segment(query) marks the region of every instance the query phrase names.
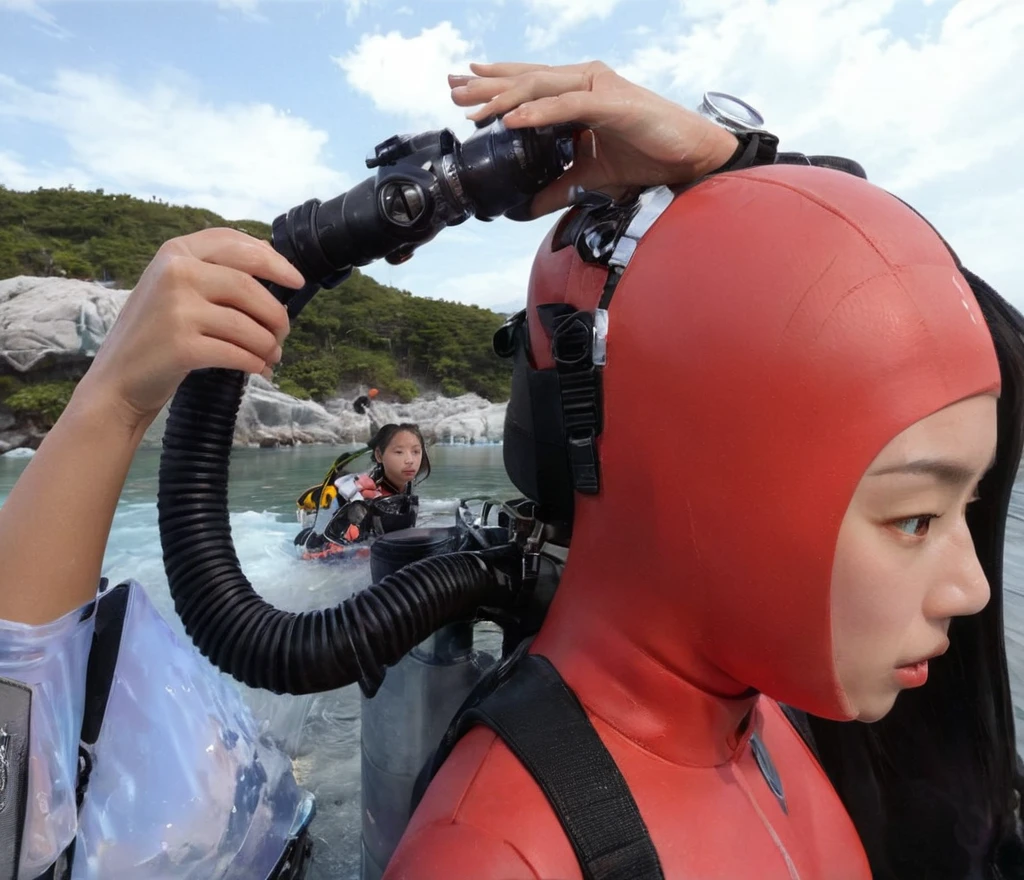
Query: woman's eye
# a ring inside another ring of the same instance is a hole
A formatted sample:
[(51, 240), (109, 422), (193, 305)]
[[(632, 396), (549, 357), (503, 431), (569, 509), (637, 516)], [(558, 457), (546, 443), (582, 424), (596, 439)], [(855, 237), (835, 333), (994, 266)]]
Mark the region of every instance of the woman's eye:
[(923, 537), (927, 534), (929, 525), (932, 520), (936, 518), (936, 515), (922, 515), (896, 521), (892, 523), (898, 530), (910, 536)]

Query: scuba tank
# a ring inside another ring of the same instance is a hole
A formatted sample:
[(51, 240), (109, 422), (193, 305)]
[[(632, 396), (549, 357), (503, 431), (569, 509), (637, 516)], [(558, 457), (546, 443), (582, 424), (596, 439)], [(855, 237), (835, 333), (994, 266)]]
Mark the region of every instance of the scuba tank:
[[(463, 620), (445, 625), (419, 644), (391, 669), (374, 698), (362, 697), (361, 754), (361, 880), (380, 880), (409, 822), (437, 749), (457, 712), (488, 672), (495, 669), (499, 658), (475, 645), (473, 621)], [(375, 583), (420, 560), (471, 548), (503, 547), (509, 540), (508, 516), (498, 527), (487, 527), (486, 511), (477, 524), (468, 529), (463, 521), (450, 528), (410, 529), (385, 535), (374, 544), (371, 553), (371, 575)], [(538, 574), (534, 582), (535, 604), (530, 615), (519, 617), (517, 630), (510, 618), (505, 620), (502, 656), (540, 625), (564, 564), (564, 553), (547, 546), (537, 557)]]
[[(362, 696), (361, 723), (361, 784), (362, 824), (361, 847), (362, 880), (379, 880), (411, 816), (413, 787), (418, 776), (443, 734), (448, 722), (493, 660), (488, 654), (474, 650), (474, 634), (472, 621), (457, 621), (441, 628), (415, 647), (391, 669), (373, 700)], [(458, 527), (426, 529), (410, 529), (383, 535), (371, 548), (371, 575), (376, 583), (414, 561), (456, 551), (461, 543)]]

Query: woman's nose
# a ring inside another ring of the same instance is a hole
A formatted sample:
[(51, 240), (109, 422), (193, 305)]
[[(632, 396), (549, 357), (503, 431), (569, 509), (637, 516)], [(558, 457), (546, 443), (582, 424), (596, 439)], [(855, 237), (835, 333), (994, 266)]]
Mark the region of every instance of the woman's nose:
[(925, 616), (934, 619), (947, 619), (960, 616), (968, 616), (980, 612), (987, 604), (991, 595), (990, 585), (980, 563), (968, 527), (964, 524), (961, 533), (950, 539), (949, 551), (945, 556), (937, 585), (930, 593), (925, 610)]

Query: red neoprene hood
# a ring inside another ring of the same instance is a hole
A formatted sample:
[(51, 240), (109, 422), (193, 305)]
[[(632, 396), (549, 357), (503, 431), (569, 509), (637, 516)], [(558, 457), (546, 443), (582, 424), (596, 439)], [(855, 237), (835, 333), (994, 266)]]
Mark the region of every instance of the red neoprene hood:
[[(601, 487), (598, 495), (577, 495), (570, 564), (575, 580), (592, 579), (597, 592), (613, 581), (622, 595), (606, 603), (649, 653), (670, 662), (675, 644), (682, 641), (734, 681), (823, 716), (841, 717), (843, 705), (833, 666), (829, 591), (837, 531), (856, 486), (876, 454), (906, 427), (956, 401), (1000, 388), (994, 345), (973, 295), (943, 242), (923, 220), (893, 196), (859, 178), (827, 169), (781, 166), (721, 174), (680, 194), (641, 240), (608, 306), (607, 364), (602, 371), (603, 427), (598, 441)], [(609, 273), (605, 267), (583, 261), (572, 246), (553, 251), (549, 235), (533, 268), (527, 314), (533, 368), (551, 368), (550, 339), (535, 311), (539, 304), (564, 302), (586, 311), (596, 308)], [(639, 550), (658, 562), (637, 567), (630, 548), (630, 523), (643, 529)]]

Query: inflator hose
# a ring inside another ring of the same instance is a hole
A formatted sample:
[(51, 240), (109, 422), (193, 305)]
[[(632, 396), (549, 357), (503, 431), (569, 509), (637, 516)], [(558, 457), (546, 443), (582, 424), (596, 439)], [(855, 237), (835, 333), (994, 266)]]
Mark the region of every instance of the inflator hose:
[(457, 552), (416, 561), (332, 608), (301, 613), (281, 611), (259, 597), (241, 570), (231, 536), (228, 506), (228, 468), (235, 423), (246, 379), (242, 372), (212, 369), (191, 372), (178, 389), (168, 414), (159, 471), (158, 518), (165, 567), (175, 608), (196, 647), (213, 663), (247, 685), (279, 693), (302, 694), (327, 691), (358, 682), (365, 695), (373, 697), (384, 678), (384, 667), (395, 663), (410, 650), (445, 624), (472, 618), (480, 606), (501, 606), (511, 599), (510, 591), (501, 586), (493, 568), (475, 552)]

